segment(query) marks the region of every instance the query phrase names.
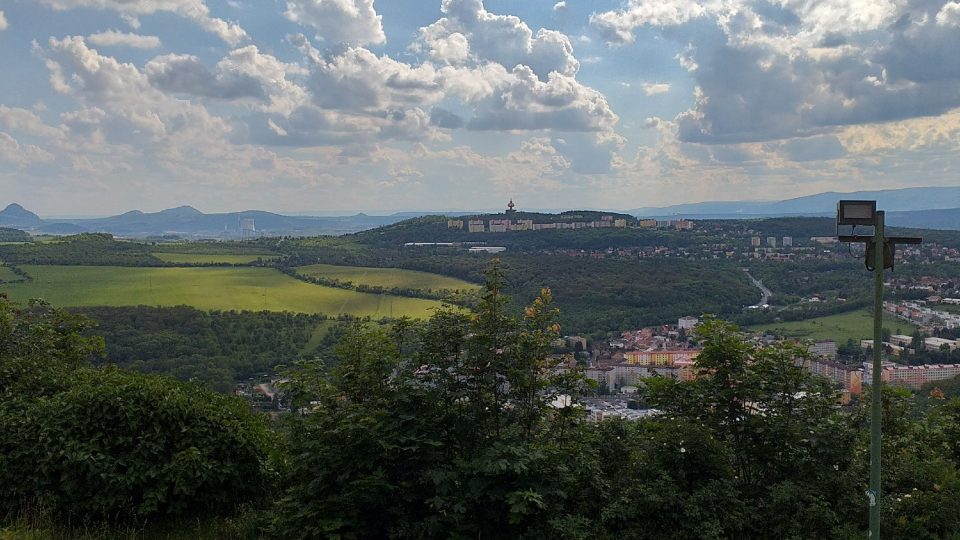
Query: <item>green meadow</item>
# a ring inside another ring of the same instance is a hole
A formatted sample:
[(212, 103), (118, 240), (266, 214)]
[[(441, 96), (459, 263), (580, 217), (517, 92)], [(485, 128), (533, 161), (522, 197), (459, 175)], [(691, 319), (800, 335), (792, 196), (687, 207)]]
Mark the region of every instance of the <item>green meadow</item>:
[(259, 258), (266, 260), (276, 259), (277, 254), (237, 254), (217, 253), (215, 254), (156, 252), (152, 255), (163, 261), (176, 264), (249, 264), (254, 262)]
[(63, 307), (153, 305), (158, 306), (190, 305), (202, 310), (263, 310), (379, 317), (428, 317), (440, 303), (430, 300), (364, 293), (304, 283), (270, 268), (233, 268), (211, 267), (187, 268), (160, 268), (89, 266), (44, 266), (26, 265), (22, 267), (34, 279), (29, 283), (0, 285), (0, 290), (16, 300), (25, 301), (31, 298), (42, 298), (54, 305)]
[(8, 267), (4, 265), (0, 265), (0, 281), (4, 281), (20, 279), (21, 277), (16, 274)]
[[(842, 344), (851, 338), (856, 341), (873, 338), (873, 317), (871, 311), (861, 310), (799, 321), (782, 322), (750, 327), (754, 331), (765, 331), (792, 338), (816, 340), (832, 340)], [(893, 333), (912, 334), (916, 326), (888, 314), (884, 314), (882, 325)]]
[(421, 290), (470, 290), (480, 288), (477, 284), (453, 278), (430, 273), (401, 269), (340, 266), (324, 264), (315, 264), (296, 268), (299, 274), (312, 277), (334, 279), (344, 282), (351, 282), (356, 285), (380, 286), (386, 288), (401, 288)]

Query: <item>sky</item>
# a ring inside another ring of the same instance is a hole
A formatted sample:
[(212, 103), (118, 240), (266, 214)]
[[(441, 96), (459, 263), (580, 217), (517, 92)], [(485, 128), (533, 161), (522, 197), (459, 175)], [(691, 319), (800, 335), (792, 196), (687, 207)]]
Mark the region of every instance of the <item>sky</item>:
[(209, 0), (0, 0), (0, 207), (14, 201), (42, 215), (107, 215), (135, 209), (151, 211), (187, 204), (206, 212), (260, 209), (281, 212), (387, 212), (410, 210), (477, 210), (503, 207), (511, 197), (519, 208), (601, 208), (620, 210), (698, 201), (782, 199), (829, 191), (960, 185), (960, 2), (939, 0)]

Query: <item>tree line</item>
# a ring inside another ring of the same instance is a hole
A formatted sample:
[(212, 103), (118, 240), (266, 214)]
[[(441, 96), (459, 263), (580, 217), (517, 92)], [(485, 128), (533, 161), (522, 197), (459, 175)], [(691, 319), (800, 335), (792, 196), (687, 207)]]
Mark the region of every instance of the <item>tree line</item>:
[(0, 242), (28, 242), (31, 240), (30, 235), (23, 231), (18, 229), (0, 227)]
[(327, 319), (324, 315), (282, 312), (216, 311), (204, 312), (188, 306), (166, 307), (137, 306), (133, 307), (107, 307), (75, 308), (70, 311), (87, 317), (96, 324), (84, 332), (90, 336), (101, 336), (105, 343), (105, 356), (93, 359), (95, 365), (112, 364), (137, 372), (169, 375), (183, 381), (196, 381), (223, 393), (231, 393), (237, 382), (271, 373), (276, 365), (294, 362), (309, 351), (304, 350), (318, 324)]

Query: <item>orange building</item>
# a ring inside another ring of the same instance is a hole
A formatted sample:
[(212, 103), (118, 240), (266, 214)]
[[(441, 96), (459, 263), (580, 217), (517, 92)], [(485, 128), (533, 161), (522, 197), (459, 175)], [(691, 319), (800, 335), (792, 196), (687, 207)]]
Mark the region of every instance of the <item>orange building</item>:
[(679, 361), (693, 361), (700, 353), (700, 349), (676, 349), (672, 350), (632, 351), (624, 352), (624, 359), (625, 363), (637, 365), (662, 366), (672, 366)]

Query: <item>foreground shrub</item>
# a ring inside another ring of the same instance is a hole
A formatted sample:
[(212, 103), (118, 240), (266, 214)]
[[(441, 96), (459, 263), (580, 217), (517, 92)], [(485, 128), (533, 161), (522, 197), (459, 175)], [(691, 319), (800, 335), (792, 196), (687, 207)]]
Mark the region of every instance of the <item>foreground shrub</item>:
[(9, 401), (0, 406), (0, 484), (6, 486), (2, 498), (8, 511), (27, 501), (53, 510), (56, 515), (100, 519), (150, 518), (217, 513), (254, 497), (267, 481), (265, 463), (268, 435), (265, 427), (242, 401), (194, 386), (167, 379), (123, 372), (115, 368), (99, 370), (88, 368), (75, 372), (67, 390), (33, 400)]

